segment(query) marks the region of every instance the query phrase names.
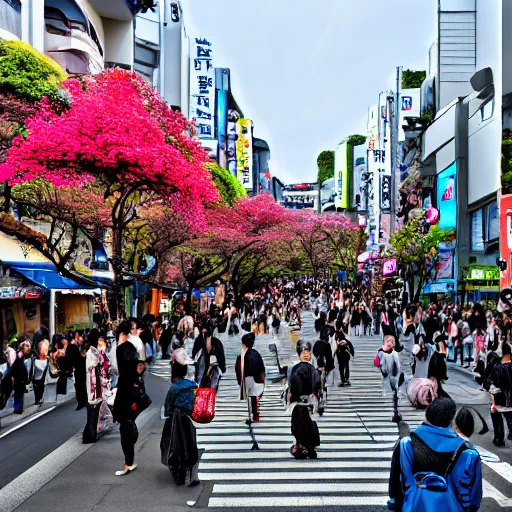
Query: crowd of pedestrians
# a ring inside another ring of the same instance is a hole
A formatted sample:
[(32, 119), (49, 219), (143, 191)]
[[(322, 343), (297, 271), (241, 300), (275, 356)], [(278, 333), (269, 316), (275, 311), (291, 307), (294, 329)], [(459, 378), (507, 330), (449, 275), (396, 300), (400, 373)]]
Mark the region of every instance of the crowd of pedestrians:
[[(164, 403), (165, 424), (161, 442), (162, 463), (168, 466), (178, 484), (197, 485), (199, 460), (194, 423), (199, 421), (197, 414), (198, 390), (218, 392), (227, 364), (221, 335), (240, 336), (240, 353), (235, 362), (235, 372), (240, 391), (239, 398), (248, 403), (249, 423), (263, 421), (259, 404), (265, 388), (266, 371), (262, 356), (254, 349), (257, 336), (268, 334), (276, 338), (285, 325), (300, 361), (282, 370), (294, 442), (289, 452), (297, 459), (316, 459), (321, 439), (314, 417), (325, 411), (329, 386), (350, 387), (350, 361), (356, 356), (354, 337), (381, 336), (382, 344), (373, 361), (382, 378), (382, 392), (393, 396), (394, 416), (402, 438), (394, 451), (390, 482), (390, 509), (414, 510), (408, 503), (436, 502), (435, 485), (449, 493), (462, 510), (477, 510), (481, 499), (481, 479), (479, 455), (466, 440), (474, 431), (474, 414), (465, 407), (457, 413), (457, 407), (443, 386), (448, 377), (448, 363), (459, 363), (489, 395), (495, 445), (504, 446), (505, 430), (503, 420), (508, 426), (508, 439), (512, 438), (512, 370), (511, 347), (512, 314), (506, 304), (495, 310), (476, 304), (461, 307), (447, 302), (422, 305), (393, 301), (390, 296), (369, 298), (367, 288), (350, 282), (341, 283), (310, 278), (270, 280), (260, 291), (244, 296), (237, 305), (229, 294), (221, 307), (213, 303), (206, 312), (183, 311), (165, 321), (152, 315), (120, 322), (115, 327), (96, 316), (92, 330), (56, 336), (50, 341), (44, 324), (32, 340), (23, 340), (14, 348), (4, 339), (0, 360), (0, 408), (4, 407), (12, 395), (14, 412), (22, 413), (25, 393), (32, 386), (36, 405), (45, 400), (45, 385), (55, 381), (57, 395), (65, 395), (72, 376), (78, 409), (87, 407), (87, 421), (82, 438), (85, 443), (94, 442), (115, 423), (119, 423), (125, 466), (115, 474), (122, 476), (135, 470), (134, 449), (138, 436), (136, 417), (152, 403), (144, 386), (144, 373), (155, 358), (170, 359), (171, 385)], [(426, 409), (426, 422), (411, 435), (399, 412), (399, 390), (415, 407)], [(303, 314), (314, 315), (315, 339), (303, 339)], [(473, 468), (469, 480), (462, 472), (462, 466)]]

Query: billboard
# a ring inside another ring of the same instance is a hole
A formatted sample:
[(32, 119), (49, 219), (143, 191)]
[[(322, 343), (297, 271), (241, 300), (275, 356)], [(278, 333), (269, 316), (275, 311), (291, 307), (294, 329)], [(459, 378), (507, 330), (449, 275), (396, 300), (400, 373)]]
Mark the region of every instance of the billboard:
[(420, 117), (421, 113), (420, 105), (421, 91), (420, 87), (413, 89), (402, 89), (401, 94), (401, 110), (399, 130), (399, 141), (402, 142), (405, 140), (405, 134), (402, 127), (406, 124), (406, 118), (415, 118)]
[(212, 139), (215, 135), (214, 131), (215, 83), (215, 70), (213, 66), (212, 55), (212, 45), (208, 40), (204, 39), (196, 38), (192, 46), (191, 53), (190, 80), (190, 120), (194, 122), (197, 130), (197, 134), (200, 139)]
[(236, 143), (237, 175), (238, 179), (244, 188), (252, 191), (253, 185), (253, 158), (252, 135), (252, 121), (248, 119), (243, 118), (238, 120), (236, 127), (237, 138)]
[(342, 142), (337, 148), (335, 154), (335, 208), (348, 208), (348, 186), (349, 182), (348, 169), (348, 145), (346, 142)]
[(366, 194), (366, 188), (364, 176), (367, 169), (366, 163), (367, 151), (366, 143), (353, 148), (353, 202), (352, 207), (360, 211), (366, 211), (367, 207)]
[(439, 227), (443, 229), (455, 229), (457, 225), (457, 210), (456, 187), (456, 163), (454, 163), (437, 175), (437, 206), (440, 213)]

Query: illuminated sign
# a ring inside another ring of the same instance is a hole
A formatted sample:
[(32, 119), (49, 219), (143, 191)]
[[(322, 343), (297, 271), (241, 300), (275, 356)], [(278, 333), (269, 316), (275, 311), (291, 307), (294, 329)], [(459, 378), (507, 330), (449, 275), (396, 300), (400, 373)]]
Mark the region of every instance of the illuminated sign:
[(236, 128), (237, 130), (236, 151), (237, 165), (237, 175), (238, 179), (244, 188), (252, 190), (253, 186), (253, 173), (252, 169), (253, 165), (252, 129), (252, 121), (248, 119), (243, 118), (238, 120)]
[(443, 229), (452, 229), (456, 228), (457, 222), (457, 209), (456, 186), (456, 162), (443, 171), (437, 176), (437, 206), (440, 215), (439, 220), (439, 227)]
[(387, 276), (396, 273), (397, 269), (397, 261), (394, 257), (390, 259), (386, 260), (383, 262), (383, 266), (382, 271), (383, 276)]
[(498, 267), (490, 266), (470, 266), (469, 273), (467, 280), (470, 281), (478, 280), (493, 281), (498, 281), (500, 278), (500, 272)]
[(348, 146), (346, 142), (342, 142), (337, 148), (335, 154), (335, 208), (348, 208), (348, 186), (349, 182), (348, 169)]

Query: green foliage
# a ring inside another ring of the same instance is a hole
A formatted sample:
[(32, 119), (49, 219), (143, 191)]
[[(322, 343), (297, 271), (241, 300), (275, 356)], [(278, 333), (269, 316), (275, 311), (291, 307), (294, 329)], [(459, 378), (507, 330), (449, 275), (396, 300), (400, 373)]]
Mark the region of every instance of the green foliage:
[(245, 189), (235, 177), (226, 169), (225, 169), (216, 163), (209, 163), (205, 166), (210, 172), (214, 183), (218, 193), (224, 202), (231, 206), (233, 206), (236, 200), (247, 197), (247, 193)]
[(320, 153), (317, 159), (318, 172), (317, 179), (318, 183), (322, 183), (329, 179), (334, 177), (335, 163), (335, 152), (331, 150), (325, 150)]
[(501, 164), (502, 170), (501, 182), (503, 194), (508, 194), (512, 193), (512, 136), (507, 132), (504, 139), (502, 143), (502, 160)]
[(418, 71), (407, 69), (402, 72), (402, 88), (407, 89), (420, 88), (423, 82), (426, 78), (426, 71)]
[(352, 146), (358, 146), (364, 144), (366, 141), (366, 136), (358, 134), (353, 134), (344, 139), (343, 141)]
[(56, 61), (38, 52), (28, 44), (20, 41), (6, 41), (0, 40), (0, 92), (7, 92), (35, 103), (45, 96), (53, 97), (57, 95), (61, 84), (67, 77), (65, 72)]
[(397, 259), (398, 266), (403, 276), (405, 281), (409, 283), (410, 290), (415, 292), (411, 298), (413, 302), (418, 302), (420, 293), (427, 280), (429, 269), (437, 266), (439, 253), (438, 249), (441, 242), (445, 241), (449, 238), (449, 234), (437, 226), (431, 226), (427, 232), (424, 231), (422, 218), (415, 218), (408, 222), (402, 229), (390, 236), (390, 245), (392, 248), (389, 255)]

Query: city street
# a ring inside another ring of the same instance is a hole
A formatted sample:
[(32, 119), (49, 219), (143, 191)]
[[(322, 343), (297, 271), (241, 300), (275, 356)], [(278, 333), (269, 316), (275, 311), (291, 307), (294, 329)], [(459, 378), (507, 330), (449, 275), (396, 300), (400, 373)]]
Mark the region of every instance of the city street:
[[(238, 399), (239, 390), (234, 378), (233, 363), (240, 350), (239, 337), (223, 337), (229, 369), (221, 382), (214, 423), (198, 426), (198, 444), (202, 452), (199, 473), (201, 485), (194, 489), (176, 487), (168, 471), (160, 462), (159, 442), (163, 423), (160, 412), (169, 379), (169, 361), (156, 361), (145, 381), (154, 405), (138, 419), (140, 435), (136, 448), (137, 472), (122, 478), (113, 476), (122, 459), (118, 433), (113, 432), (92, 445), (82, 445), (79, 431), (85, 420), (84, 412), (74, 412), (74, 404), (67, 404), (2, 438), (0, 510), (25, 512), (50, 511), (60, 506), (79, 512), (157, 510), (216, 509), (258, 510), (262, 508), (319, 511), (330, 507), (353, 511), (385, 511), (390, 460), (398, 432), (392, 421), (392, 401), (381, 397), (380, 373), (373, 366), (373, 357), (380, 344), (380, 337), (352, 337), (357, 355), (351, 366), (351, 387), (330, 387), (325, 415), (316, 418), (320, 428), (321, 442), (318, 460), (296, 461), (290, 455), (290, 419), (281, 400), (282, 384), (270, 383), (277, 375), (276, 359), (267, 347), (273, 340), (269, 334), (257, 338), (256, 347), (263, 354), (267, 372), (267, 385), (261, 408), (261, 422), (253, 425), (254, 436), (260, 450), (251, 450), (253, 442), (247, 424), (247, 404)], [(481, 511), (512, 510), (512, 467), (505, 463), (501, 465), (484, 464), (484, 498)], [(297, 360), (285, 328), (277, 341), (281, 366)], [(399, 409), (412, 429), (422, 423), (423, 413), (402, 402)], [(303, 336), (314, 341), (311, 313), (305, 312)], [(488, 439), (475, 436), (474, 442), (488, 444)]]

